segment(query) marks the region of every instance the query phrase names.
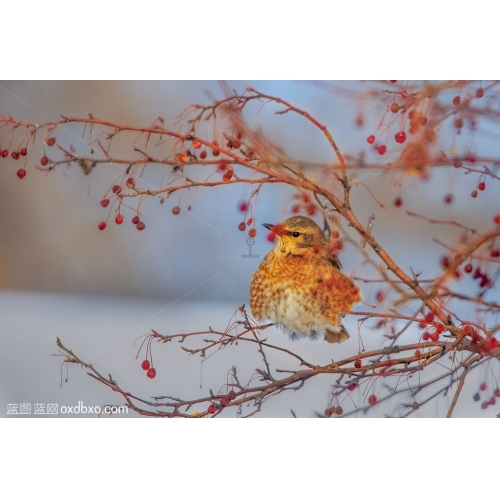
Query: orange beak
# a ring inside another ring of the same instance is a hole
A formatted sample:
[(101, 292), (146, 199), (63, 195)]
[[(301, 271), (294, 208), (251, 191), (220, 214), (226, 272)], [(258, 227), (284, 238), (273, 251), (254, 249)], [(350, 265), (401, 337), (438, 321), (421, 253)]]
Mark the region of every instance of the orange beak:
[(278, 224), (274, 225), (268, 223), (264, 223), (263, 226), (277, 235), (280, 236), (287, 234), (287, 232), (285, 228), (282, 224)]

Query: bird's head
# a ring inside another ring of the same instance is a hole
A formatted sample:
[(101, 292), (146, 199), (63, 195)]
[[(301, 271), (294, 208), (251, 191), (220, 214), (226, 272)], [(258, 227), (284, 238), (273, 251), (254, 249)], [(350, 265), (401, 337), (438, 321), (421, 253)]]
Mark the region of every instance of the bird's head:
[(322, 254), (326, 252), (326, 239), (322, 230), (312, 219), (302, 216), (293, 216), (276, 225), (270, 224), (264, 224), (262, 225), (277, 235), (277, 240), (275, 252), (294, 255), (304, 255), (310, 253)]

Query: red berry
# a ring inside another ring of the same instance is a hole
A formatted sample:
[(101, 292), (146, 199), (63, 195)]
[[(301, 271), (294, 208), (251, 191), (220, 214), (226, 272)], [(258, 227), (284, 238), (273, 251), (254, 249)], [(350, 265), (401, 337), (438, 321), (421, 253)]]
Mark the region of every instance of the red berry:
[(473, 397), (473, 400), (477, 402), (477, 400), (478, 402), (480, 398), (480, 394), (479, 393), (475, 393)]
[(201, 146), (201, 142), (196, 140), (196, 141), (193, 142), (192, 145), (194, 149), (199, 149)]
[(142, 369), (145, 370), (149, 370), (150, 366), (150, 362), (148, 360), (144, 360), (141, 365)]
[(495, 258), (500, 257), (500, 250), (496, 249), (490, 251), (492, 252), (490, 253), (491, 257)]
[(146, 227), (144, 222), (140, 221), (136, 224), (136, 226), (137, 230), (141, 231), (145, 229), (145, 227)]
[(496, 401), (495, 397), (492, 396), (489, 400), (488, 403), (489, 401), (489, 405), (493, 405), (491, 406), (495, 405)]
[(253, 238), (254, 237), (256, 236), (257, 232), (255, 228), (253, 228), (249, 230), (248, 235)]
[(107, 225), (107, 223), (103, 221), (101, 222), (100, 222), (98, 226), (99, 230), (101, 230), (101, 231), (105, 229)]
[(384, 301), (385, 299), (385, 295), (383, 291), (378, 291), (376, 294), (376, 301), (380, 303)]
[(483, 410), (487, 408), (489, 404), (488, 401), (486, 401), (482, 403), (481, 406), (481, 407)]
[(245, 231), (246, 229), (246, 224), (245, 222), (241, 222), (238, 226), (238, 229), (241, 231)]
[(478, 194), (478, 191), (477, 190), (473, 190), (471, 193), (471, 197), (476, 198)]
[(390, 111), (393, 113), (397, 113), (399, 109), (399, 105), (395, 102), (393, 103), (392, 103), (390, 107)]
[(207, 153), (205, 149), (204, 152), (203, 150), (200, 154), (200, 159), (205, 159), (207, 157)]
[(8, 150), (4, 150), (1, 152), (1, 156), (4, 158), (6, 158), (8, 155)]
[(422, 337), (422, 338), (424, 341), (428, 341), (430, 337), (430, 334), (427, 332), (425, 332)]
[(49, 160), (47, 156), (43, 156), (40, 160), (41, 165), (46, 166), (48, 164)]
[(306, 210), (307, 210), (308, 215), (313, 216), (314, 216), (316, 212), (316, 208), (315, 206), (311, 204), (312, 205), (308, 205)]
[(139, 215), (138, 217), (137, 215), (132, 218), (132, 223), (134, 224), (138, 224), (140, 221)]
[[(300, 205), (297, 204), (292, 207), (292, 212), (295, 213), (299, 213), (301, 209)], [(500, 220), (500, 216), (499, 214), (499, 218)]]
[(478, 188), (479, 190), (484, 191), (486, 186), (485, 182), (479, 182), (478, 184)]
[(247, 226), (250, 226), (253, 222), (253, 218), (249, 218), (247, 221)]
[(230, 401), (228, 397), (227, 396), (223, 396), (220, 401), (221, 406), (223, 407), (227, 407), (229, 405)]
[(483, 275), (481, 279), (479, 287), (484, 288), (490, 284), (490, 281), (487, 275)]
[(500, 224), (500, 214), (496, 214), (493, 218), (493, 222), (496, 224)]
[(56, 139), (52, 137), (47, 140), (47, 144), (48, 146), (52, 146), (56, 143)]
[(122, 224), (124, 220), (124, 218), (122, 214), (117, 214), (115, 218), (116, 225), (117, 224)]
[(421, 352), (418, 348), (415, 352), (415, 357), (420, 358), (421, 356)]
[(220, 154), (220, 150), (218, 149), (213, 149), (212, 152), (213, 156), (219, 156)]
[(16, 159), (15, 160), (19, 159), (20, 155), (18, 151), (13, 151), (11, 154), (12, 158)]
[(496, 397), (500, 397), (500, 390), (498, 387), (496, 390), (495, 388), (494, 394)]
[(453, 198), (454, 199), (452, 194), (449, 193), (445, 195), (444, 199), (444, 203), (447, 204), (451, 204), (453, 202)]
[(117, 185), (114, 185), (112, 188), (112, 192), (116, 194), (119, 194), (117, 193), (121, 192), (121, 187)]
[(172, 211), (173, 215), (179, 215), (181, 208), (180, 210), (180, 206), (176, 206), (172, 208)]
[(470, 274), (472, 271), (472, 264), (468, 264), (464, 267), (464, 271), (468, 274)]
[(154, 368), (149, 368), (147, 371), (147, 377), (151, 379), (155, 378), (156, 376), (156, 369)]
[(229, 392), (227, 396), (230, 401), (234, 400), (236, 398), (236, 394), (234, 390), (233, 390), (229, 391)]
[(371, 395), (368, 400), (368, 403), (371, 405), (369, 406), (374, 406), (377, 402), (377, 397), (375, 395)]
[(367, 141), (369, 144), (373, 144), (375, 140), (375, 136), (374, 135), (370, 135), (367, 139)]
[(186, 154), (182, 154), (184, 155), (181, 155), (180, 160), (182, 163), (186, 163), (188, 160), (188, 156)]
[(128, 178), (126, 182), (126, 185), (131, 188), (135, 187), (135, 179), (133, 178)]
[(482, 88), (478, 88), (480, 89), (477, 89), (475, 94), (477, 98), (482, 98), (484, 94), (484, 90)]
[(406, 134), (404, 131), (400, 131), (396, 133), (394, 137), (395, 137), (396, 142), (401, 144), (405, 142), (406, 140)]
[(207, 412), (210, 414), (214, 414), (216, 412), (216, 408), (213, 404), (208, 407)]
[(343, 414), (343, 410), (342, 407), (338, 406), (339, 407), (336, 407), (335, 411), (336, 415), (340, 415), (339, 416)]
[(401, 207), (402, 205), (402, 199), (399, 197), (397, 197), (394, 201), (394, 205), (397, 207)]
[(269, 234), (267, 236), (267, 240), (272, 243), (275, 241), (276, 235), (274, 232), (269, 232)]
[(439, 333), (436, 331), (431, 334), (431, 340), (435, 342), (439, 340)]
[(25, 169), (22, 169), (22, 168), (17, 171), (17, 175), (19, 178), (20, 179), (24, 179), (25, 175), (26, 177), (26, 173)]
[(244, 213), (245, 212), (247, 211), (248, 205), (245, 201), (242, 201), (238, 206), (239, 211)]
[(431, 310), (431, 312), (428, 312), (425, 316), (425, 321), (427, 321), (427, 323), (432, 323), (434, 320), (434, 314)]
[(459, 106), (461, 102), (461, 100), (460, 96), (455, 96), (452, 101), (454, 106)]
[(480, 385), (480, 387), (479, 387), (481, 391), (485, 391), (487, 387), (486, 383), (484, 382), (483, 381)]
[(359, 359), (356, 359), (354, 364), (355, 368), (359, 369), (360, 367), (361, 369), (362, 363), (361, 359), (357, 358)]
[(428, 122), (428, 121), (427, 117), (423, 116), (421, 116), (419, 121), (420, 125), (425, 126)]
[(106, 198), (104, 198), (100, 201), (100, 205), (105, 208), (109, 205), (110, 200)]
[(357, 386), (358, 385), (354, 382), (353, 382), (351, 383), (347, 386), (347, 388), (350, 392), (351, 391), (355, 390)]
[(220, 163), (218, 166), (218, 171), (222, 172), (226, 170), (228, 165), (227, 163)]
[(401, 97), (402, 99), (406, 99), (408, 97), (408, 93), (407, 90), (403, 90), (402, 92), (401, 90)]
[(459, 168), (462, 167), (462, 162), (459, 160), (454, 160), (453, 165), (455, 168)]
[(385, 145), (380, 145), (377, 149), (378, 153), (381, 155), (385, 154), (385, 153), (387, 149)]
[(449, 258), (447, 256), (443, 256), (441, 259), (441, 264), (443, 268), (448, 268), (449, 266)]
[(27, 154), (27, 148), (21, 148), (19, 152), (21, 156), (26, 156)]

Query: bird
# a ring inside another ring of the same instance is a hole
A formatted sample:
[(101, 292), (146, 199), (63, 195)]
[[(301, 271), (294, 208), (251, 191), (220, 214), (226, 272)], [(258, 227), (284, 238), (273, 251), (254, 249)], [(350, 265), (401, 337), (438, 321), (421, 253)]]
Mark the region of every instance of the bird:
[(323, 231), (312, 219), (302, 216), (293, 216), (277, 224), (262, 224), (277, 236), (276, 246), (267, 254), (253, 274), (250, 287), (250, 307), (254, 318), (258, 321), (270, 321), (287, 333), (292, 340), (308, 337), (312, 339), (323, 338), (330, 343), (339, 343), (349, 339), (349, 334), (341, 322), (344, 315), (352, 310), (353, 306), (362, 300), (361, 290), (352, 280), (341, 272), (341, 264), (337, 257), (328, 251), (328, 243)]

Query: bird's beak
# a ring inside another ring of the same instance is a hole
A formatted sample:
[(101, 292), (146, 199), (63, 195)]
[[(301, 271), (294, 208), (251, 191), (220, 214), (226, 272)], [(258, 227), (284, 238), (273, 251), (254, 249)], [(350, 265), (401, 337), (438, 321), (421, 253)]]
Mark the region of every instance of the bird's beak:
[(278, 236), (282, 236), (286, 234), (287, 232), (283, 225), (281, 224), (277, 224), (275, 225), (267, 223), (264, 223), (263, 226), (274, 233)]

